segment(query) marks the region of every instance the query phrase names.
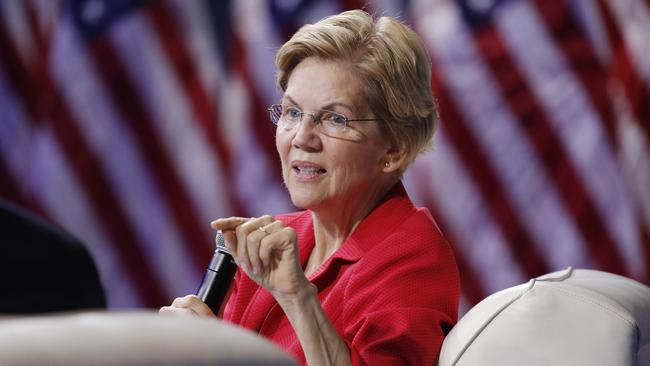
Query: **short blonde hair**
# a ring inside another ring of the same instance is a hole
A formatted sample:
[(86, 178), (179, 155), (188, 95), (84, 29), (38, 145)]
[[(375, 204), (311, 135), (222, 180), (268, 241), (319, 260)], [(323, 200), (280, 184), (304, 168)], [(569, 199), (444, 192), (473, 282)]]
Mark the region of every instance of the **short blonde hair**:
[(301, 61), (309, 57), (315, 57), (322, 60), (344, 62), (350, 65), (354, 74), (359, 76), (363, 87), (362, 96), (375, 116), (385, 122), (389, 138), (406, 152), (406, 162), (403, 166), (402, 172), (416, 156), (430, 146), (437, 122), (437, 114), (430, 84), (431, 74), (431, 64), (429, 56), (418, 36), (409, 27), (392, 17), (382, 16), (375, 21), (371, 15), (361, 10), (352, 10), (325, 18), (314, 24), (303, 25), (279, 50), (276, 57), (277, 75), (277, 84), (285, 92), (292, 71)]

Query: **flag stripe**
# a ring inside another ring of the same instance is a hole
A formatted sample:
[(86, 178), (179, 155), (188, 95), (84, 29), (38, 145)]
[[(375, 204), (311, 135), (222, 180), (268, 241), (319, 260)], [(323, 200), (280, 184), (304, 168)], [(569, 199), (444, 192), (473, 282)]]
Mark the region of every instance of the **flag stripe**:
[(169, 10), (163, 2), (159, 1), (151, 5), (148, 13), (166, 51), (166, 55), (170, 60), (175, 70), (176, 74), (181, 80), (184, 91), (193, 105), (196, 118), (216, 155), (219, 159), (226, 179), (224, 195), (223, 199), (227, 201), (233, 215), (242, 214), (243, 208), (231, 187), (233, 182), (227, 178), (231, 176), (231, 153), (226, 142), (222, 139), (219, 133), (220, 125), (214, 103), (210, 101), (201, 83), (186, 48), (183, 44), (180, 35), (175, 32), (177, 28), (168, 26), (174, 23), (173, 17), (169, 14)]
[(650, 143), (650, 102), (650, 93), (645, 83), (635, 69), (629, 52), (626, 46), (621, 32), (617, 26), (612, 13), (609, 8), (604, 2), (606, 0), (598, 0), (598, 4), (605, 23), (606, 28), (609, 35), (612, 49), (615, 56), (611, 68), (612, 76), (622, 83), (626, 95), (635, 117), (640, 126), (644, 132), (647, 141)]
[(208, 240), (203, 234), (205, 228), (200, 225), (197, 216), (197, 210), (193, 206), (167, 153), (158, 139), (158, 133), (153, 129), (154, 124), (145, 110), (140, 96), (135, 93), (136, 88), (127, 77), (128, 74), (120, 60), (115, 57), (117, 53), (106, 37), (99, 37), (89, 44), (90, 53), (99, 71), (99, 75), (103, 80), (103, 84), (107, 86), (112, 99), (131, 129), (141, 151), (166, 198), (166, 202), (170, 207), (170, 211), (198, 269), (206, 265), (211, 251), (207, 244)]
[(520, 124), (531, 146), (535, 149), (547, 175), (553, 178), (553, 182), (560, 193), (567, 208), (571, 213), (587, 243), (602, 268), (609, 271), (624, 274), (625, 268), (612, 239), (596, 210), (561, 142), (549, 124), (547, 115), (541, 107), (518, 69), (517, 65), (510, 57), (496, 29), (487, 25), (474, 33), (478, 48), (499, 85), (502, 94), (511, 97), (506, 99)]
[[(0, 27), (0, 50), (10, 67), (12, 76), (10, 80), (13, 87), (27, 104), (26, 109), (34, 122), (51, 115), (52, 121), (49, 126), (62, 147), (67, 159), (73, 167), (78, 180), (82, 182), (91, 203), (107, 228), (106, 232), (111, 236), (121, 257), (147, 305), (155, 306), (163, 303), (165, 298), (163, 290), (154, 279), (144, 255), (139, 249), (132, 229), (126, 220), (120, 203), (107, 183), (106, 175), (81, 136), (65, 105), (43, 65), (37, 65), (35, 69), (41, 71), (38, 75), (41, 87), (36, 87), (35, 80), (20, 60), (3, 27)], [(37, 90), (43, 99), (39, 102), (46, 104), (37, 104), (39, 97), (32, 94)], [(38, 50), (41, 54), (38, 60), (44, 60), (43, 50)]]
[(591, 102), (591, 106), (597, 111), (605, 128), (610, 143), (614, 148), (618, 146), (615, 117), (607, 87), (607, 75), (594, 50), (591, 46), (586, 36), (577, 23), (566, 3), (562, 1), (552, 3), (544, 0), (535, 0), (534, 4), (548, 27), (549, 34), (553, 39), (559, 50), (563, 52), (569, 68), (574, 72)]

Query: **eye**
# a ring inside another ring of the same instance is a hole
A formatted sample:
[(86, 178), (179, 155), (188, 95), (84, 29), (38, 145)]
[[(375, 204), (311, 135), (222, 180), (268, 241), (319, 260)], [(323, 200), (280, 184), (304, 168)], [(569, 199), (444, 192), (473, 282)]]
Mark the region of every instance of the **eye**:
[(347, 118), (344, 116), (340, 114), (333, 112), (324, 112), (322, 119), (329, 122), (331, 124), (338, 127), (345, 127), (347, 123)]
[(283, 108), (283, 116), (284, 116), (291, 120), (295, 120), (300, 119), (302, 112), (298, 109), (294, 107), (287, 107)]

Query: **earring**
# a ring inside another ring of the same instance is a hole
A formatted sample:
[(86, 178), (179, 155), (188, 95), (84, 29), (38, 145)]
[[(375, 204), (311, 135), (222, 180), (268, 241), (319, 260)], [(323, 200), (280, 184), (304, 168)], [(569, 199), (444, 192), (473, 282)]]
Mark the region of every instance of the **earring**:
[(386, 168), (390, 167), (390, 162), (389, 161), (385, 161), (384, 164), (384, 165)]

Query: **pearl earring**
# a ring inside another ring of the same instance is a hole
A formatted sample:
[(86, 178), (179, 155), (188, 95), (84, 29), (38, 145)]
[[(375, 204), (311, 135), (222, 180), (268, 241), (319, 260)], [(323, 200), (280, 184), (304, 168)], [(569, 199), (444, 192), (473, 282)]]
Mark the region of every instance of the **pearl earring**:
[(385, 161), (384, 164), (384, 165), (386, 168), (390, 167), (390, 162), (389, 161)]

